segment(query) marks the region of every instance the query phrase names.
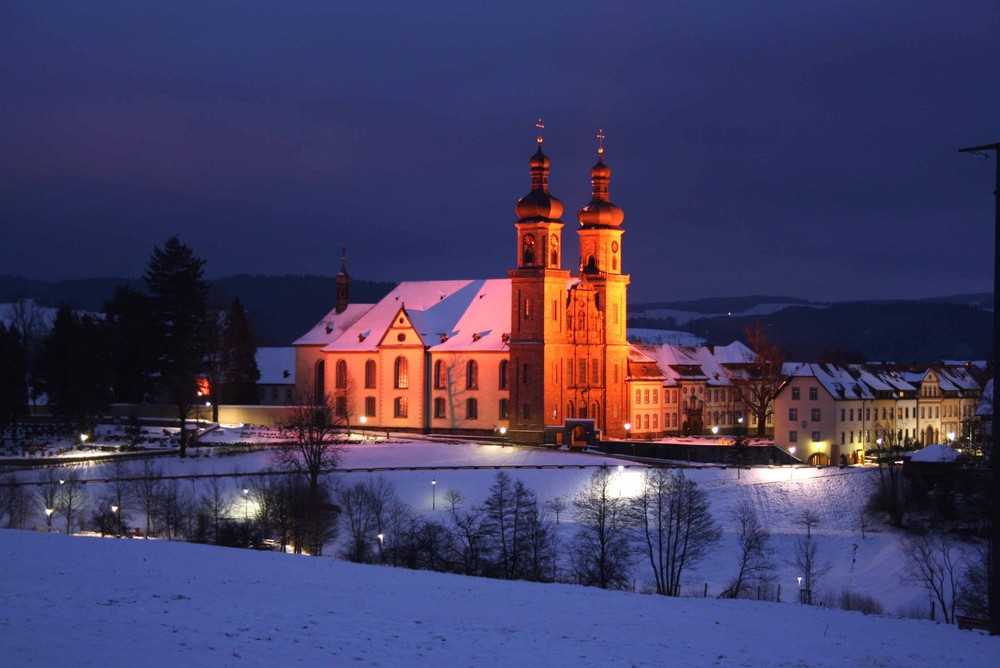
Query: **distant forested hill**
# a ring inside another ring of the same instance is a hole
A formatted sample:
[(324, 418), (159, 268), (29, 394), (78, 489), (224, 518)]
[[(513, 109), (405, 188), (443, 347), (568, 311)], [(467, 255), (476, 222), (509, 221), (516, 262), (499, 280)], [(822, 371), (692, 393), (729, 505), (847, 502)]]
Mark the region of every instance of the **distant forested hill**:
[[(238, 295), (252, 318), (259, 345), (289, 345), (335, 306), (335, 285), (333, 277), (315, 276), (276, 276), (238, 275), (212, 280), (212, 286), (219, 300), (225, 305)], [(0, 303), (14, 301), (22, 297), (32, 299), (41, 305), (56, 307), (63, 302), (79, 310), (102, 311), (104, 302), (112, 296), (117, 286), (128, 285), (145, 292), (145, 283), (140, 279), (116, 278), (83, 279), (59, 281), (41, 281), (12, 276), (0, 276)], [(352, 279), (351, 300), (355, 303), (372, 303), (391, 291), (395, 284)]]
[(903, 302), (851, 302), (834, 304), (824, 308), (792, 307), (768, 315), (734, 317), (720, 316), (691, 320), (684, 328), (715, 343), (725, 343), (742, 337), (743, 326), (759, 320), (793, 361), (817, 361), (832, 351), (857, 353), (867, 361), (932, 362), (944, 359), (992, 359), (993, 312), (961, 303), (907, 301)]

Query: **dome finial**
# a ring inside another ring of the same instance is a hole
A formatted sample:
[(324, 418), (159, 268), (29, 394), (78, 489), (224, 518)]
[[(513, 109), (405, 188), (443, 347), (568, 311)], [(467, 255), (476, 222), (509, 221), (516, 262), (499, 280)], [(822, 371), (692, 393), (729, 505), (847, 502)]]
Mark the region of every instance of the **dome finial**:
[(605, 138), (603, 131), (603, 129), (599, 129), (597, 136), (599, 143), (598, 152), (599, 156), (602, 156), (604, 151), (603, 145), (603, 141)]
[(541, 145), (544, 140), (542, 135), (542, 131), (545, 127), (541, 118), (538, 118), (537, 123), (536, 121), (535, 127), (539, 128), (539, 135), (537, 139), (538, 144)]

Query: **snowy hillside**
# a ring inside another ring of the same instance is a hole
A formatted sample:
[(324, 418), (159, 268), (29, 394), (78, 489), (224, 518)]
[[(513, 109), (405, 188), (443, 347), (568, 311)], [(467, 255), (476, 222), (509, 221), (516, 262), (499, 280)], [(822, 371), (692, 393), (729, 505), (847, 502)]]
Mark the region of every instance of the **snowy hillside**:
[(349, 564), (342, 561), (154, 541), (85, 538), (0, 530), (0, 545), (8, 573), (0, 582), (0, 640), (6, 666), (232, 666), (241, 665), (478, 666), (832, 666), (980, 667), (994, 664), (1000, 640), (925, 621), (897, 620), (791, 604), (665, 598), (571, 586), (499, 581)]

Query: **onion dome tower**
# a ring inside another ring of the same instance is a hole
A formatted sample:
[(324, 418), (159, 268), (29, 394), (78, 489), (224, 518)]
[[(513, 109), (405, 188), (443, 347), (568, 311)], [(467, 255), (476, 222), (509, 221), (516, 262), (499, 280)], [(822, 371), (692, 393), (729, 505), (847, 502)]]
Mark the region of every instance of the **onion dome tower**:
[(592, 200), (578, 211), (581, 263), (581, 271), (586, 273), (603, 272), (617, 274), (621, 273), (621, 239), (623, 232), (621, 225), (624, 219), (624, 213), (621, 208), (611, 203), (608, 192), (611, 170), (603, 161), (603, 130), (598, 135), (599, 140), (598, 161), (591, 170)]
[[(550, 161), (543, 151), (543, 138), (540, 132), (537, 141), (538, 147), (536, 152), (529, 160), (532, 190), (518, 201), (515, 210), (518, 216), (516, 226), (518, 233), (518, 268), (553, 268), (558, 269), (561, 265), (561, 232), (563, 225), (560, 219), (564, 209), (563, 203), (549, 192), (548, 180)], [(540, 119), (536, 126), (540, 129), (544, 127)]]
[[(566, 287), (571, 273), (561, 268), (561, 242), (563, 203), (549, 192), (548, 181), (550, 161), (543, 151), (543, 139), (539, 134), (537, 152), (530, 158), (531, 191), (516, 203), (517, 258), (515, 267), (507, 272), (511, 283), (511, 314), (509, 340), (509, 370), (503, 386), (509, 388), (509, 408), (502, 411), (511, 440), (524, 443), (543, 443), (545, 425), (562, 419), (560, 388), (552, 382), (550, 372), (555, 367), (560, 368), (568, 357), (565, 324)], [(540, 119), (536, 126), (541, 130), (543, 126)]]

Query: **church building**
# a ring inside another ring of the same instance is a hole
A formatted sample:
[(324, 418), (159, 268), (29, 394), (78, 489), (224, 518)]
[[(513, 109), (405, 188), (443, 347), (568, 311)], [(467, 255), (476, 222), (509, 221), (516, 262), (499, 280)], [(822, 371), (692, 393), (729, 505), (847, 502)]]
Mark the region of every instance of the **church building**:
[(597, 432), (608, 438), (626, 438), (631, 383), (654, 386), (663, 379), (648, 371), (650, 359), (627, 343), (626, 326), (628, 275), (623, 272), (623, 211), (609, 200), (610, 169), (603, 161), (603, 134), (597, 162), (591, 171), (592, 199), (578, 210), (580, 257), (577, 272), (562, 268), (563, 203), (549, 192), (550, 159), (544, 154), (542, 136), (530, 161), (531, 191), (516, 203), (516, 262), (506, 278), (403, 282), (376, 304), (350, 304), (350, 280), (344, 260), (337, 278), (337, 302), (334, 309), (296, 343), (296, 391), (299, 401), (330, 401), (338, 420), (360, 428), (466, 434), (506, 432), (511, 440), (522, 443), (590, 441)]

